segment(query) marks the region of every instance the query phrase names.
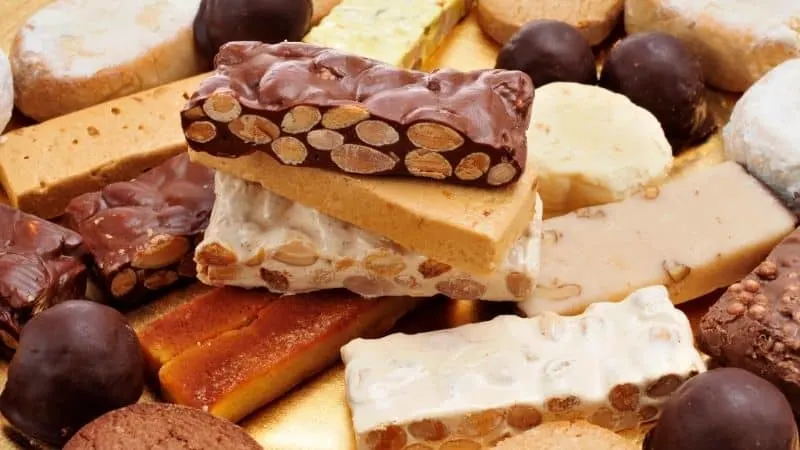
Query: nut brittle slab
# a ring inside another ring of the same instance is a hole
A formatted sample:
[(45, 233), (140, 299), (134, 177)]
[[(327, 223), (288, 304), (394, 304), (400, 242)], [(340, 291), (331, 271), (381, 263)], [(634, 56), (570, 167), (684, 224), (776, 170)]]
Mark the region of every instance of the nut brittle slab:
[(412, 179), (362, 178), (320, 169), (283, 166), (262, 151), (238, 158), (217, 157), (189, 149), (192, 160), (245, 180), (258, 183), (270, 191), (327, 215), (391, 240), (405, 248), (475, 275), (488, 275), (497, 270), (514, 244), (534, 218), (536, 195), (536, 177), (532, 169), (528, 168), (518, 182), (510, 186), (491, 190), (473, 187), (420, 182)]
[(216, 286), (265, 287), (275, 293), (295, 293), (343, 287), (365, 297), (396, 296), (428, 297), (442, 294), (455, 299), (517, 301), (530, 299), (538, 275), (543, 206), (537, 198), (535, 217), (517, 241), (498, 270), (489, 276), (474, 276), (445, 264), (406, 250), (389, 240), (357, 228), (264, 189), (258, 184), (248, 182), (218, 171), (215, 190), (217, 198), (203, 241), (197, 247), (195, 258), (198, 263), (198, 277), (202, 282)]
[[(666, 398), (688, 378), (707, 369), (702, 357), (694, 347), (691, 327), (688, 318), (672, 304), (667, 291), (662, 285), (639, 289), (620, 303), (595, 303), (580, 316), (564, 317), (549, 313), (527, 319), (514, 316), (501, 316), (487, 322), (466, 325), (452, 329), (409, 335), (400, 333), (374, 340), (357, 339), (342, 348), (348, 401), (360, 450), (384, 449), (389, 441), (397, 445), (390, 448), (413, 448), (417, 444), (444, 441), (441, 448), (485, 448), (511, 435), (515, 435), (548, 421), (583, 419), (612, 430), (631, 428), (656, 419)], [(464, 447), (454, 447), (463, 440)]]
[(566, 215), (544, 221), (541, 271), (534, 299), (519, 304), (526, 314), (533, 315), (543, 311), (578, 313), (591, 304), (600, 301), (618, 301), (640, 287), (656, 284), (667, 285), (674, 302), (679, 303), (695, 299), (739, 280), (762, 261), (772, 248), (794, 229), (796, 219), (770, 191), (735, 162), (727, 162), (691, 173), (656, 188), (650, 188), (621, 202), (581, 209)]

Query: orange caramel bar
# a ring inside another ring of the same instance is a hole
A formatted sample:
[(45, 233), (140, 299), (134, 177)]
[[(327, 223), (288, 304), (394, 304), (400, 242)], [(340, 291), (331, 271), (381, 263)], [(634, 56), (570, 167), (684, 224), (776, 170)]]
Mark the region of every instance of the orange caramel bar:
[(169, 401), (206, 410), (212, 414), (233, 421), (237, 421), (285, 393), (294, 386), (338, 360), (340, 347), (356, 337), (379, 337), (389, 331), (397, 320), (414, 308), (417, 302), (407, 297), (388, 297), (377, 299), (365, 299), (346, 290), (331, 290), (291, 296), (280, 296), (261, 290), (257, 291), (268, 305), (260, 310), (252, 323), (240, 329), (229, 331), (189, 349), (167, 362), (158, 373), (163, 394)]
[(226, 332), (244, 327), (255, 319), (259, 311), (267, 306), (272, 299), (265, 296), (262, 291), (231, 288), (213, 290), (195, 298), (149, 324), (139, 332), (139, 339), (152, 369), (156, 372), (170, 360), (187, 350), (197, 346)]

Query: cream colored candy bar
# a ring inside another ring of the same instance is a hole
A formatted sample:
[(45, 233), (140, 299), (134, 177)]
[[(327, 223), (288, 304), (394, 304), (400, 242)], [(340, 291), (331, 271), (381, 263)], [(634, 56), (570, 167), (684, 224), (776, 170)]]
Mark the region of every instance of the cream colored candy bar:
[(345, 0), (305, 36), (304, 42), (334, 48), (406, 68), (419, 68), (428, 60), (448, 34), (472, 7), (473, 0)]
[(541, 272), (533, 299), (520, 304), (525, 313), (533, 315), (543, 311), (553, 311), (561, 314), (578, 313), (594, 302), (620, 300), (640, 287), (658, 284), (667, 285), (675, 304), (691, 300), (738, 281), (755, 268), (781, 239), (793, 230), (796, 219), (767, 189), (735, 162), (726, 162), (688, 175), (657, 188), (651, 188), (622, 202), (586, 208), (544, 222)]
[[(596, 303), (579, 316), (563, 317), (549, 312), (533, 318), (501, 316), (490, 321), (416, 335), (394, 334), (378, 340), (356, 339), (342, 348), (347, 396), (359, 449), (407, 448), (413, 444), (442, 443), (439, 448), (485, 448), (508, 436), (518, 434), (543, 422), (582, 419), (613, 430), (627, 429), (658, 418), (661, 406), (671, 393), (690, 377), (706, 370), (702, 355), (695, 349), (690, 323), (686, 316), (672, 305), (666, 287), (654, 286), (638, 290), (620, 303)], [(464, 442), (461, 447), (445, 442)], [(387, 442), (404, 444), (389, 447)]]
[(455, 299), (519, 301), (531, 298), (539, 268), (539, 253), (541, 241), (542, 205), (538, 200), (534, 218), (510, 251), (498, 271), (488, 276), (474, 276), (445, 264), (406, 250), (388, 240), (275, 194), (254, 183), (250, 183), (219, 171), (216, 176), (216, 201), (204, 239), (197, 248), (198, 278), (205, 283), (218, 286), (226, 285), (250, 288), (265, 287), (276, 293), (297, 293), (344, 287), (365, 297), (396, 295), (426, 297), (442, 294)]
[(177, 115), (189, 95), (208, 74), (182, 80), (95, 106), (33, 126), (16, 130), (0, 137), (0, 181), (13, 206), (44, 218), (51, 218), (61, 215), (69, 201), (80, 194), (99, 190), (109, 183), (128, 180), (186, 150), (186, 143)]

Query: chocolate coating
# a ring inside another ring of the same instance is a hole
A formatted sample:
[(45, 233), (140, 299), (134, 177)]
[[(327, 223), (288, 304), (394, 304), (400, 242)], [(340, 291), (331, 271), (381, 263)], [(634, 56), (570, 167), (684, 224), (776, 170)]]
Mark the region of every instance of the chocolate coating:
[(535, 20), (524, 25), (502, 48), (498, 56), (495, 67), (499, 69), (519, 70), (530, 76), (536, 88), (554, 82), (573, 82), (593, 85), (597, 84), (597, 72), (594, 55), (588, 42), (577, 29), (566, 23), (554, 20)]
[(652, 32), (634, 34), (624, 39), (612, 48), (601, 72), (600, 85), (609, 90), (625, 95), (634, 103), (650, 111), (660, 122), (667, 138), (672, 145), (675, 153), (684, 147), (698, 142), (709, 136), (716, 128), (713, 118), (708, 112), (705, 94), (705, 86), (702, 69), (697, 57), (676, 38), (664, 33)]
[(642, 450), (707, 450), (714, 449), (737, 450), (794, 450), (797, 438), (797, 430), (789, 403), (779, 390), (767, 381), (745, 370), (733, 368), (723, 368), (710, 371), (692, 378), (675, 391), (666, 403), (657, 426), (648, 433)]
[(194, 22), (194, 38), (197, 48), (210, 64), (222, 45), (228, 42), (239, 41), (259, 41), (269, 43), (276, 43), (284, 41), (300, 41), (310, 27), (313, 10), (312, 0), (202, 0)]
[(7, 384), (0, 397), (0, 410), (9, 422), (29, 437), (53, 445), (62, 445), (80, 428), (106, 412), (135, 403), (142, 394), (144, 386), (144, 359), (136, 334), (121, 314), (108, 306), (83, 300), (71, 300), (59, 304), (35, 316), (22, 331), (18, 349), (9, 367)]

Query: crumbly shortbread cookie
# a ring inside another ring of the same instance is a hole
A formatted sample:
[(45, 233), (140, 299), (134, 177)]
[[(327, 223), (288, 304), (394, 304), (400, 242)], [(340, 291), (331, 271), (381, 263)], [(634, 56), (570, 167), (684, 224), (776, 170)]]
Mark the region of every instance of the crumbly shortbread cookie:
[(715, 87), (734, 92), (742, 92), (775, 66), (788, 59), (800, 56), (800, 2), (795, 0), (625, 0), (625, 25), (628, 33), (647, 31), (661, 31), (677, 36), (698, 55), (703, 66), (707, 82)]
[(735, 106), (730, 120), (723, 130), (723, 139), (726, 158), (734, 160), (744, 165), (749, 172), (771, 188), (796, 213), (800, 215), (800, 128), (797, 121), (800, 116), (800, 58), (782, 63), (762, 78), (745, 93)]
[(622, 200), (645, 187), (660, 184), (667, 176), (673, 161), (671, 148), (657, 119), (648, 111), (634, 104), (625, 96), (595, 86), (560, 82), (549, 84), (536, 90), (531, 123), (527, 133), (528, 144), (539, 178), (538, 191), (544, 202), (546, 216), (554, 216), (584, 207), (598, 205)]
[(202, 70), (193, 46), (192, 23), (200, 0), (137, 0), (57, 0), (33, 15), (19, 30), (10, 54), (15, 81), (17, 107), (25, 114), (40, 121), (71, 112), (106, 101), (190, 76)]
[(520, 435), (501, 441), (495, 448), (499, 450), (638, 450), (632, 440), (627, 439), (606, 429), (585, 421), (565, 422), (552, 422), (541, 425)]
[(0, 134), (1, 134), (9, 122), (13, 111), (13, 103), (14, 98), (13, 81), (12, 73), (8, 59), (4, 52), (0, 49)]
[(619, 20), (624, 6), (624, 0), (577, 0), (573, 1), (533, 0), (478, 0), (478, 19), (484, 31), (501, 45), (506, 43), (523, 25), (530, 21), (540, 19), (547, 19), (563, 21), (577, 28), (592, 46), (600, 43), (608, 36)]

